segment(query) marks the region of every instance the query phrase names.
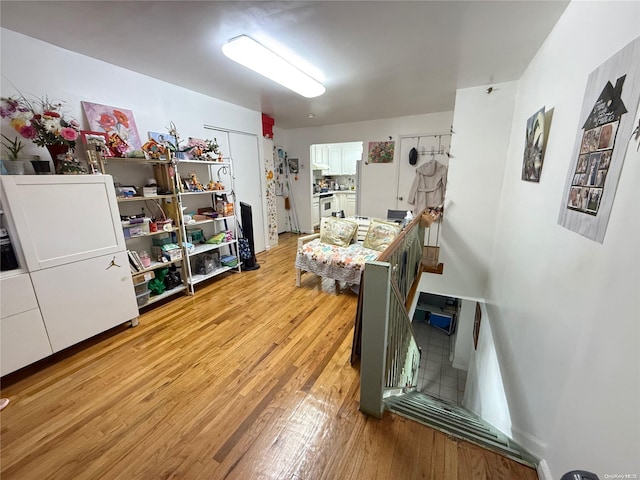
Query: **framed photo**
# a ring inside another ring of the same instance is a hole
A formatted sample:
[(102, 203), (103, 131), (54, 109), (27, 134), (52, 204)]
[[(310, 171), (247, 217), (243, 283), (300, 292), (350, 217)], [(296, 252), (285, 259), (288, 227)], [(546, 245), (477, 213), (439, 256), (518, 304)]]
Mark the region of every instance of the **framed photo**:
[(85, 146), (92, 145), (96, 145), (100, 146), (100, 154), (104, 157), (112, 157), (114, 156), (113, 152), (109, 149), (109, 138), (106, 132), (88, 131), (84, 130), (80, 132), (82, 142)]
[(298, 174), (299, 172), (299, 159), (295, 158), (290, 158), (288, 159), (289, 173), (294, 174)]
[(148, 136), (150, 140), (153, 140), (160, 144), (165, 145), (168, 143), (176, 147), (176, 141), (175, 137), (167, 133), (149, 131)]
[(545, 136), (545, 107), (543, 107), (527, 120), (525, 149), (524, 154), (521, 180), (539, 183), (544, 158)]
[(368, 149), (368, 158), (370, 163), (393, 163), (395, 142), (393, 141), (383, 141), (381, 142), (369, 142)]

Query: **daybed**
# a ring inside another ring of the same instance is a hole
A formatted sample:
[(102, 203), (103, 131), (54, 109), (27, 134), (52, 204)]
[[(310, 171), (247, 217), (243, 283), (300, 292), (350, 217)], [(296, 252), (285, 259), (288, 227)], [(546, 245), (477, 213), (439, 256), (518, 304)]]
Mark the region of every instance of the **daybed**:
[(296, 286), (301, 286), (301, 277), (304, 272), (310, 272), (320, 276), (354, 285), (360, 285), (362, 271), (366, 262), (376, 260), (381, 253), (390, 244), (400, 231), (399, 224), (359, 217), (345, 219), (332, 217), (324, 217), (321, 222), (320, 233), (308, 235), (298, 239), (298, 246), (295, 264), (297, 271)]

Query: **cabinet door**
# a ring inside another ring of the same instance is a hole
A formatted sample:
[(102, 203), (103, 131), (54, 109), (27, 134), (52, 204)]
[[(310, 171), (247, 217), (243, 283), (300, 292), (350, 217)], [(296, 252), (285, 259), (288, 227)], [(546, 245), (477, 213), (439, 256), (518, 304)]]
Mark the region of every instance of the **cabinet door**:
[(342, 155), (342, 175), (355, 175), (357, 168), (357, 161), (361, 156), (361, 149), (354, 147), (343, 148)]
[(39, 308), (38, 308), (0, 319), (0, 375), (7, 374), (52, 354), (52, 350)]
[(312, 227), (314, 228), (320, 225), (320, 213), (319, 200), (318, 198), (314, 198), (312, 202)]
[(79, 261), (125, 249), (123, 236), (112, 178), (107, 175), (93, 176), (89, 175), (77, 176), (54, 175), (56, 176), (7, 176), (2, 179), (10, 209), (29, 271), (53, 267), (71, 262)]
[(328, 147), (328, 153), (329, 175), (342, 175), (342, 152), (340, 146), (336, 147)]
[[(138, 310), (126, 252), (119, 252), (114, 255), (107, 255), (38, 271), (31, 274), (36, 294), (54, 353), (117, 325), (138, 317)], [(109, 266), (113, 263), (120, 266)]]
[(347, 199), (347, 204), (346, 208), (345, 213), (348, 216), (355, 216), (356, 214), (356, 195), (354, 194), (348, 194), (346, 195)]

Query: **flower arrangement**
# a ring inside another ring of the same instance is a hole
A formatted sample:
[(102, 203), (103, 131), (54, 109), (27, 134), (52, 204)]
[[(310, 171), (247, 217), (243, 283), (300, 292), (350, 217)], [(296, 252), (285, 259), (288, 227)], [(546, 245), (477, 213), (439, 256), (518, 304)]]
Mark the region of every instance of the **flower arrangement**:
[(214, 160), (216, 155), (220, 161), (222, 157), (222, 154), (219, 149), (219, 145), (215, 137), (213, 141), (208, 139), (200, 139), (189, 137), (186, 145), (183, 149), (180, 145), (181, 141), (179, 133), (174, 123), (170, 121), (170, 125), (167, 129), (169, 135), (175, 139), (176, 143), (166, 142), (167, 148), (171, 151), (175, 153), (177, 158), (188, 158), (187, 155), (189, 155), (193, 158), (199, 160)]
[(24, 138), (31, 140), (37, 145), (43, 147), (54, 145), (64, 145), (72, 149), (75, 148), (80, 129), (79, 123), (74, 119), (65, 118), (62, 108), (62, 102), (54, 103), (46, 97), (30, 100), (21, 94), (16, 97), (1, 98), (0, 117), (9, 119), (12, 127)]

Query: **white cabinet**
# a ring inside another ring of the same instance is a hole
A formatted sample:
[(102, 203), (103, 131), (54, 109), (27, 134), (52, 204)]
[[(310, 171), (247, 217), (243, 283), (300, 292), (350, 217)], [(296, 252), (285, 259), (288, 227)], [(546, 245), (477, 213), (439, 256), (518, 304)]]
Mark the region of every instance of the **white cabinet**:
[(356, 195), (357, 194), (354, 193), (350, 194), (346, 194), (346, 200), (347, 198), (345, 213), (346, 216), (351, 217), (356, 215)]
[(31, 273), (32, 279), (52, 349), (56, 352), (138, 316), (138, 312), (126, 252), (116, 253), (93, 258)]
[(9, 277), (3, 277), (0, 281), (1, 307), (0, 332), (0, 375), (4, 375), (37, 361), (53, 353), (38, 305), (29, 274), (25, 273)]
[(357, 172), (357, 161), (361, 159), (362, 154), (362, 150), (360, 146), (354, 147), (344, 147), (342, 151), (342, 175), (355, 175)]
[(119, 324), (137, 320), (137, 308), (129, 266), (124, 246), (125, 242), (119, 218), (112, 177), (107, 175), (83, 176), (0, 176), (2, 188), (2, 205), (6, 215), (12, 219), (12, 241), (20, 255), (20, 264), (27, 267), (1, 275), (2, 302), (1, 337), (2, 375), (6, 374)]
[(312, 221), (312, 228), (314, 229), (319, 227), (320, 225), (320, 208), (319, 197), (313, 197), (312, 202), (312, 217), (311, 215)]
[(87, 175), (79, 177), (59, 175), (55, 176), (25, 176), (5, 177), (3, 184), (27, 266), (30, 271), (52, 267), (105, 254), (115, 253), (125, 248), (117, 205), (114, 201), (115, 193), (111, 177), (106, 182), (104, 177)]
[(342, 175), (342, 149), (338, 146), (328, 146), (328, 175)]
[(329, 170), (328, 159), (328, 149), (326, 145), (313, 145), (311, 153), (312, 155), (311, 161), (313, 170), (321, 170), (323, 175), (327, 175)]

